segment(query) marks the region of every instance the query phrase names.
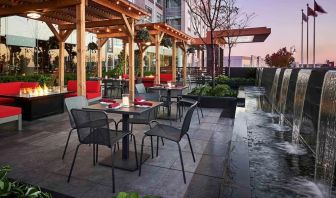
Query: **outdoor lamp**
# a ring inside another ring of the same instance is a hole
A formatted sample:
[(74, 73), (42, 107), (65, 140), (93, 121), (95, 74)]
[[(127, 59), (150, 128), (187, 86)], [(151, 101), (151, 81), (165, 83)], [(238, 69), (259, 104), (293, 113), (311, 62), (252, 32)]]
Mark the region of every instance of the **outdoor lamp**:
[(39, 19), (41, 16), (41, 14), (34, 12), (29, 12), (27, 15), (27, 17), (34, 19)]

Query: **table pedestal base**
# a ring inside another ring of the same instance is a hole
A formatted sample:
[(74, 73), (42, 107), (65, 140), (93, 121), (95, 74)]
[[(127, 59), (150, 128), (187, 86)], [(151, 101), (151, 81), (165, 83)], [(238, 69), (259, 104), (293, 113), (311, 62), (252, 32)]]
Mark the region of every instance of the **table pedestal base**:
[[(122, 157), (122, 151), (120, 150), (114, 153), (114, 167), (119, 169), (131, 171), (136, 171), (138, 168), (136, 164), (135, 153), (131, 151), (129, 153), (129, 157), (127, 160), (123, 160)], [(111, 167), (111, 156), (108, 157), (99, 162), (100, 165)], [(143, 153), (143, 157), (142, 162), (143, 164), (150, 156), (149, 154)], [(140, 153), (138, 153), (138, 161), (140, 161)]]

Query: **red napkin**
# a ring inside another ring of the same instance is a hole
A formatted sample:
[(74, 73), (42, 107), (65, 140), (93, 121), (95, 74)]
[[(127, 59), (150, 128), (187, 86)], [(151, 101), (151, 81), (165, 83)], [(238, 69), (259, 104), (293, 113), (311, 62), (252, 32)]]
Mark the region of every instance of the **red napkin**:
[(138, 101), (134, 101), (134, 105), (148, 106), (152, 106), (153, 104), (151, 102), (145, 101), (142, 102)]
[(140, 96), (136, 98), (135, 97), (134, 101), (138, 102), (142, 102), (140, 101), (145, 100), (145, 98)]
[(115, 102), (115, 103), (110, 104), (109, 103), (108, 108), (115, 108), (119, 106), (120, 106), (120, 104)]
[(110, 103), (115, 103), (117, 102), (112, 99), (103, 98), (101, 101), (103, 102)]

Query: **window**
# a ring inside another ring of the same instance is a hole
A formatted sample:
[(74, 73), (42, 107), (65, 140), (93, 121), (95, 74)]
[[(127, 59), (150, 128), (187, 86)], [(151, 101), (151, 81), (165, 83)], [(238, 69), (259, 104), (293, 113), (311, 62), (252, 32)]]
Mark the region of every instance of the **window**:
[(181, 6), (181, 0), (167, 0), (166, 4), (166, 8), (170, 8), (179, 7)]
[(158, 13), (157, 12), (156, 21), (157, 22), (162, 22), (162, 14)]
[(148, 13), (150, 13), (150, 15), (148, 21), (152, 22), (152, 8), (151, 8), (146, 5), (145, 4), (145, 8)]

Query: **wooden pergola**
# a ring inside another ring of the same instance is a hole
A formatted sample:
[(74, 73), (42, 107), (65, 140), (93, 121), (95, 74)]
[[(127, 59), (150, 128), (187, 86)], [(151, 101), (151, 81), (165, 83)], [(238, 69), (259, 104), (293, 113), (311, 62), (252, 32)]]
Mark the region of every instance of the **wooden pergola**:
[[(143, 60), (146, 49), (150, 46), (155, 46), (156, 60), (156, 68), (155, 83), (160, 84), (160, 53), (159, 53), (161, 42), (164, 36), (168, 37), (172, 39), (172, 78), (174, 82), (176, 79), (176, 72), (177, 68), (176, 63), (177, 47), (181, 48), (183, 52), (183, 78), (185, 83), (187, 75), (187, 46), (193, 38), (181, 31), (165, 23), (148, 23), (146, 24), (139, 24), (135, 25), (135, 31), (137, 32), (143, 28), (147, 29), (150, 35), (150, 42), (136, 41), (139, 49), (140, 55), (139, 64), (141, 77), (145, 76), (144, 75), (144, 64)], [(129, 39), (127, 34), (123, 31), (122, 27), (112, 29), (96, 28), (92, 31), (97, 34), (97, 39), (118, 38), (124, 40), (124, 45)], [(129, 51), (134, 50), (133, 45), (128, 41)]]
[[(35, 19), (46, 23), (59, 42), (59, 85), (64, 88), (64, 69), (65, 41), (74, 30), (76, 30), (77, 38), (77, 90), (78, 95), (86, 96), (86, 78), (85, 55), (86, 50), (85, 41), (85, 31), (94, 28), (105, 28), (107, 32), (110, 29), (123, 27), (122, 32), (128, 36), (129, 46), (130, 84), (129, 84), (131, 99), (133, 99), (134, 95), (134, 52), (133, 48), (134, 40), (134, 30), (135, 20), (139, 20), (143, 16), (148, 16), (148, 13), (134, 4), (124, 0), (38, 0), (0, 0), (0, 17), (14, 16), (18, 16)], [(108, 39), (99, 39), (98, 42), (100, 60), (101, 58), (101, 48)], [(99, 76), (101, 76), (101, 60), (99, 63), (100, 71)]]

